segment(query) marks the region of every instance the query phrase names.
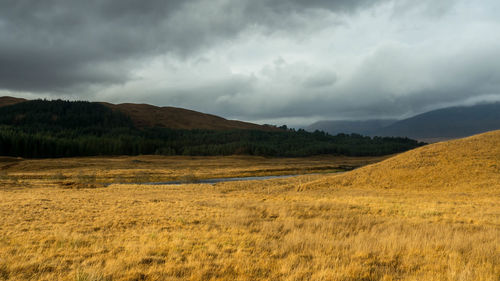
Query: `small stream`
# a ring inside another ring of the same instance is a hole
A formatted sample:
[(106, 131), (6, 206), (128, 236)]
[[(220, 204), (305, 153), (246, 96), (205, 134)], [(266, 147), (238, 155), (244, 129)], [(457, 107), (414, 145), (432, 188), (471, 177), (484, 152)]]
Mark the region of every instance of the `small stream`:
[[(168, 181), (158, 182), (139, 182), (125, 183), (123, 184), (146, 185), (172, 185), (195, 184), (214, 184), (224, 182), (248, 181), (257, 180), (266, 180), (273, 179), (288, 178), (300, 176), (311, 175), (319, 175), (338, 174), (345, 173), (345, 171), (336, 171), (338, 172), (308, 173), (302, 174), (280, 175), (262, 176), (240, 177), (215, 178), (205, 179), (183, 180)], [(113, 183), (103, 185), (107, 186), (112, 185)]]
[(222, 182), (248, 181), (255, 180), (265, 180), (272, 179), (287, 178), (299, 176), (304, 175), (316, 175), (320, 173), (315, 173), (311, 174), (300, 174), (286, 175), (264, 176), (240, 177), (218, 178), (206, 179), (202, 179), (191, 181), (171, 181), (159, 182), (141, 183), (147, 185), (169, 185), (192, 184), (214, 184)]

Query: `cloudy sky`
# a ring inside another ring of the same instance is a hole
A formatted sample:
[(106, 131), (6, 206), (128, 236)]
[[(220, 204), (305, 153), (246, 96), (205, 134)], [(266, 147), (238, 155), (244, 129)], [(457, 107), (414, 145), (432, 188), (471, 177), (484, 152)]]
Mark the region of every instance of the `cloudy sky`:
[(322, 119), (355, 119), (405, 117), (444, 106), (500, 100), (500, 1), (496, 0), (186, 0), (87, 0), (0, 0), (0, 95), (34, 98), (59, 98), (97, 101), (150, 103), (155, 105), (184, 107), (229, 118), (263, 123), (301, 125)]

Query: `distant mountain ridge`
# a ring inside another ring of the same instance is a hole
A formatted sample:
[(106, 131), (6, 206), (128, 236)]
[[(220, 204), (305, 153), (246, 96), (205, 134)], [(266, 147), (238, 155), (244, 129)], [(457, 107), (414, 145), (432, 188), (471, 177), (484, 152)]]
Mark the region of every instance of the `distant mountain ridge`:
[(408, 118), (394, 123), (383, 128), (367, 132), (368, 135), (391, 136), (403, 136), (420, 140), (429, 139), (451, 139), (465, 137), (489, 131), (500, 129), (500, 103), (492, 103), (488, 104), (480, 104), (472, 106), (462, 106), (445, 108), (431, 111)]
[[(195, 129), (218, 130), (231, 130), (236, 129), (270, 131), (279, 131), (282, 129), (268, 125), (261, 125), (235, 120), (230, 120), (217, 116), (186, 109), (173, 107), (160, 107), (147, 104), (135, 104), (131, 103), (115, 104), (101, 102), (99, 103), (115, 111), (121, 112), (130, 117), (135, 126), (139, 128), (153, 127), (157, 127), (175, 129), (184, 129), (188, 130)], [(18, 98), (5, 96), (0, 98), (0, 107), (17, 104), (29, 100)]]
[(464, 137), (494, 130), (500, 129), (500, 103), (491, 103), (487, 104), (479, 104), (471, 106), (461, 106), (444, 108), (431, 111), (424, 113), (402, 120), (379, 120), (379, 119), (355, 121), (319, 121), (305, 128), (309, 131), (321, 130), (331, 134), (346, 133), (354, 133), (371, 136), (406, 137), (427, 142), (433, 142)]

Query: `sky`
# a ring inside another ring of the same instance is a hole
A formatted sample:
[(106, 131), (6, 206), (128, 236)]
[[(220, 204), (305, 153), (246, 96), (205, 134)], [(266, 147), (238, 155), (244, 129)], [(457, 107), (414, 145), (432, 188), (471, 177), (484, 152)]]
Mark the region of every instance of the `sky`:
[(0, 95), (17, 97), (140, 103), (187, 108), (228, 118), (276, 125), (303, 126), (318, 120), (358, 120), (376, 118), (403, 118), (442, 107), (500, 100), (500, 1), (493, 0), (211, 0), (0, 0)]

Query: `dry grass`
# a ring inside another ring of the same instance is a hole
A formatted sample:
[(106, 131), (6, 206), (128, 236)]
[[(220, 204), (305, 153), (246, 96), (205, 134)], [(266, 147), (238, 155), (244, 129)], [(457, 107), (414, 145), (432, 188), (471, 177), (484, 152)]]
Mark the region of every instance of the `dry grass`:
[(28, 160), (5, 157), (0, 157), (0, 186), (21, 187), (57, 187), (61, 186), (73, 187), (78, 186), (83, 187), (102, 186), (109, 183), (132, 183), (159, 182), (177, 180), (189, 182), (199, 179), (227, 177), (237, 177), (271, 175), (277, 175), (333, 172), (377, 162), (388, 157), (333, 157), (329, 156), (304, 158), (273, 158), (240, 156), (218, 157), (187, 157), (139, 156), (135, 157), (123, 156), (121, 157), (94, 157)]
[[(441, 188), (419, 183), (417, 188), (409, 188), (410, 184), (400, 183), (403, 188), (378, 188), (385, 186), (363, 182), (366, 170), (374, 175), (376, 166), (382, 167), (420, 153), (416, 151), (339, 176), (314, 175), (257, 182), (233, 182), (210, 185), (148, 186), (125, 184), (93, 189), (60, 189), (37, 177), (22, 177), (20, 170), (17, 186), (32, 183), (32, 188), (0, 188), (0, 280), (318, 280), (475, 280), (500, 281), (500, 189), (493, 173), (491, 184), (469, 187), (462, 181), (449, 178), (450, 183), (460, 183), (455, 187)], [(492, 170), (484, 169), (474, 171), (483, 185)], [(486, 165), (483, 154), (471, 151), (477, 157), (466, 164)], [(453, 147), (442, 149), (437, 144), (435, 159), (447, 159), (441, 155)], [(214, 174), (230, 173), (229, 167), (211, 167)], [(11, 185), (12, 166), (4, 176), (4, 184)], [(58, 180), (56, 169), (39, 171)], [(403, 171), (393, 174), (386, 170), (387, 176), (395, 176), (395, 180), (406, 179), (407, 175), (399, 177)], [(403, 161), (408, 164), (420, 162), (426, 170), (425, 160)], [(431, 174), (429, 180), (439, 182), (439, 177)], [(360, 185), (354, 184), (353, 175), (360, 178)], [(29, 166), (18, 166), (30, 174)], [(408, 167), (418, 173), (421, 167)]]
[(500, 131), (495, 131), (462, 139), (438, 143), (426, 146), (406, 152), (382, 162), (364, 167), (350, 173), (338, 176), (326, 177), (312, 185), (368, 187), (375, 188), (423, 189), (481, 190), (488, 187), (500, 188)]
[(498, 190), (489, 190), (482, 193), (380, 191), (371, 189), (340, 188), (336, 189), (300, 190), (300, 184), (321, 176), (310, 176), (293, 179), (253, 182), (153, 187), (118, 185), (100, 189), (70, 189), (42, 188), (5, 191), (0, 194), (0, 280), (265, 280), (498, 280), (500, 272), (499, 242), (500, 228)]

